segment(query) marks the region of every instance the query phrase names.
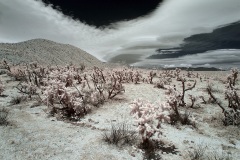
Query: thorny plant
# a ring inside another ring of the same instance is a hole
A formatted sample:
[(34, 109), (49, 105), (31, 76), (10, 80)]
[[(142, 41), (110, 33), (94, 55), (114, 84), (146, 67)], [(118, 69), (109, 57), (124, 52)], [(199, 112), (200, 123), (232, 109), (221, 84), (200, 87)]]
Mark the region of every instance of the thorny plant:
[(91, 73), (83, 72), (80, 73), (74, 66), (69, 66), (64, 68), (53, 69), (48, 75), (48, 79), (44, 78), (43, 81), (46, 85), (41, 88), (43, 88), (45, 97), (44, 100), (50, 108), (52, 114), (60, 113), (62, 117), (67, 117), (76, 118), (81, 117), (85, 115), (91, 111), (94, 106), (98, 107), (102, 104), (109, 99), (112, 99), (116, 96), (124, 92), (124, 88), (122, 84), (123, 79), (115, 71), (107, 72), (95, 66)]
[[(196, 85), (196, 81), (193, 82), (195, 83), (191, 85), (191, 84), (186, 87), (186, 79), (185, 79), (178, 75), (177, 80), (181, 82), (182, 86), (181, 92), (179, 91), (177, 91), (176, 86), (169, 86), (166, 92), (165, 92), (167, 95), (167, 102), (171, 108), (171, 115), (170, 113), (171, 124), (175, 124), (178, 122), (179, 122), (184, 125), (191, 125), (195, 126), (195, 121), (194, 119), (189, 112), (187, 114), (186, 110), (184, 114), (180, 113), (180, 107), (182, 107), (186, 106), (185, 97), (185, 93), (188, 91), (193, 89)], [(191, 102), (190, 108), (191, 107), (192, 109), (196, 100), (196, 97), (189, 95)], [(178, 73), (177, 75), (180, 73), (176, 72)]]
[(130, 114), (133, 115), (134, 118), (136, 118), (137, 125), (138, 127), (137, 128), (138, 132), (141, 137), (141, 143), (143, 144), (147, 144), (152, 142), (151, 137), (152, 137), (156, 134), (161, 134), (161, 128), (160, 130), (161, 124), (161, 123), (170, 121), (169, 113), (171, 108), (170, 107), (167, 103), (161, 103), (151, 104), (150, 102), (144, 101), (140, 99), (137, 99), (132, 102), (130, 106), (131, 110)]
[(234, 89), (234, 87), (235, 87), (238, 75), (239, 72), (237, 68), (232, 68), (231, 70), (231, 74), (230, 74), (227, 76), (228, 88)]
[(0, 78), (0, 95), (1, 97), (4, 90), (4, 87), (2, 82)]
[[(228, 85), (231, 86), (233, 86), (229, 88), (228, 86), (226, 89), (225, 94), (225, 98), (228, 102), (228, 105), (226, 106), (224, 106), (222, 102), (219, 101), (213, 93), (211, 87), (209, 86), (206, 88), (207, 92), (211, 98), (212, 99), (213, 99), (216, 104), (221, 108), (224, 115), (224, 119), (223, 121), (224, 125), (240, 125), (240, 97), (237, 92), (235, 88), (233, 88), (234, 85), (233, 85), (232, 81), (228, 83), (232, 85)], [(236, 73), (236, 72), (231, 71), (234, 73)], [(236, 83), (235, 80), (234, 83)], [(236, 74), (232, 74), (234, 75)], [(229, 77), (228, 78), (229, 80)]]
[(1, 109), (0, 110), (0, 126), (4, 125), (8, 125), (8, 122), (9, 110), (5, 109), (7, 108), (3, 108)]

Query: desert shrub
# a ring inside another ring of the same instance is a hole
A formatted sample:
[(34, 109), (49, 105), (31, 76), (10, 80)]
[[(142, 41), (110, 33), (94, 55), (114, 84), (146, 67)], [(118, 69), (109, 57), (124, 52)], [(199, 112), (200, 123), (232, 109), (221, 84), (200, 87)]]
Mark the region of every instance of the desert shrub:
[(147, 77), (149, 83), (152, 84), (153, 84), (153, 78), (156, 77), (156, 72), (152, 71), (150, 71), (148, 76)]
[(154, 86), (155, 88), (166, 89), (165, 85), (169, 85), (170, 84), (169, 80), (163, 79), (165, 78), (161, 78), (156, 82), (155, 81)]
[(5, 69), (9, 71), (10, 71), (10, 66), (6, 59), (3, 59), (1, 62), (1, 68)]
[(167, 98), (167, 102), (170, 107), (171, 107), (171, 111), (169, 117), (170, 115), (170, 120), (172, 125), (177, 124), (175, 123), (179, 122), (184, 125), (190, 125), (195, 126), (195, 121), (193, 117), (191, 116), (190, 112), (185, 111), (184, 114), (181, 113), (179, 108), (183, 105), (181, 104), (184, 103), (182, 99), (182, 93), (179, 92), (174, 89), (176, 88), (170, 87), (169, 86), (167, 93), (168, 94)]
[[(0, 69), (0, 75), (7, 74), (9, 72), (5, 69)], [(1, 68), (1, 67), (0, 66), (0, 68)]]
[(58, 115), (71, 118), (75, 117), (74, 119), (82, 117), (91, 111), (93, 107), (98, 107), (105, 103), (109, 99), (114, 99), (114, 97), (124, 92), (124, 88), (122, 84), (124, 80), (122, 73), (113, 70), (109, 71), (104, 70), (97, 67), (93, 67), (95, 69), (84, 72), (83, 71), (79, 72), (79, 69), (72, 66), (68, 66), (62, 67), (48, 69), (47, 76), (43, 77), (42, 81), (44, 85), (40, 87), (43, 90), (44, 100), (43, 100), (49, 107), (51, 114), (59, 113)]
[(102, 137), (104, 141), (110, 144), (121, 145), (127, 144), (131, 145), (135, 143), (137, 139), (137, 135), (136, 132), (131, 130), (129, 126), (126, 122), (122, 122), (122, 123), (115, 124), (111, 123), (111, 127), (110, 131), (104, 131)]
[(195, 104), (198, 99), (198, 97), (196, 96), (192, 96), (194, 95), (189, 94), (189, 98), (191, 102), (192, 103), (188, 106), (191, 108), (194, 108), (195, 106)]
[(16, 66), (11, 66), (10, 70), (7, 74), (12, 77), (15, 79), (13, 80), (20, 81), (25, 81), (27, 80), (27, 76), (25, 70), (27, 69), (23, 66), (18, 65)]
[(17, 97), (13, 97), (11, 101), (12, 106), (13, 105), (20, 104), (22, 102), (27, 100), (27, 97), (25, 96), (15, 96)]
[(81, 63), (79, 69), (82, 71), (84, 71), (86, 67), (84, 63)]
[(202, 143), (195, 145), (193, 148), (188, 150), (187, 153), (188, 158), (190, 158), (192, 160), (207, 160), (205, 159), (210, 160), (232, 160), (234, 159), (231, 153), (232, 152), (224, 153), (226, 152), (210, 151), (208, 146), (207, 146)]
[(190, 84), (188, 88), (187, 89), (185, 85), (186, 79), (180, 78), (180, 80), (182, 84), (182, 91), (180, 95), (181, 95), (181, 103), (178, 105), (182, 106), (186, 106), (185, 99), (185, 95), (186, 91), (193, 90), (191, 89), (195, 88), (196, 84), (196, 82), (195, 80), (193, 85)]
[(75, 91), (65, 87), (62, 83), (56, 83), (56, 84), (49, 87), (44, 93), (45, 97), (44, 100), (47, 105), (48, 105), (52, 114), (59, 113), (61, 114), (61, 117), (68, 118), (81, 117), (90, 112), (91, 108), (90, 106), (86, 104), (84, 100), (82, 95), (78, 93), (78, 92), (75, 88)]
[(177, 154), (178, 151), (176, 150), (177, 148), (171, 143), (164, 141), (156, 139), (153, 140), (148, 142), (149, 143), (141, 144), (140, 143), (139, 148), (143, 150), (143, 159), (150, 160), (161, 160), (162, 158), (159, 152), (163, 152), (169, 154)]
[(24, 82), (20, 82), (16, 87), (17, 90), (21, 93), (25, 95), (28, 95), (29, 98), (32, 98), (32, 96), (37, 95), (37, 86), (31, 83)]
[(207, 159), (210, 160), (234, 160), (233, 155), (230, 153), (220, 152), (222, 153), (215, 152), (210, 153), (208, 156), (207, 154)]
[(232, 89), (235, 87), (238, 75), (239, 72), (237, 68), (232, 68), (231, 71), (231, 75), (230, 73), (227, 77), (228, 86), (226, 86)]
[(194, 146), (192, 150), (188, 150), (187, 153), (190, 159), (193, 160), (203, 160), (205, 159), (206, 149), (207, 151), (207, 146), (206, 146), (202, 144), (199, 144), (195, 146), (195, 148)]
[(1, 80), (0, 81), (0, 96), (1, 96), (4, 90), (4, 87)]
[(225, 91), (225, 95), (228, 102), (228, 106), (224, 106), (222, 102), (218, 100), (212, 92), (210, 88), (208, 86), (207, 91), (209, 95), (222, 110), (224, 117), (223, 121), (224, 125), (235, 125), (239, 126), (240, 124), (240, 98), (237, 93), (235, 89), (228, 89)]
[(9, 110), (5, 109), (7, 108), (3, 108), (1, 109), (0, 110), (0, 126), (4, 125), (8, 125), (8, 122)]

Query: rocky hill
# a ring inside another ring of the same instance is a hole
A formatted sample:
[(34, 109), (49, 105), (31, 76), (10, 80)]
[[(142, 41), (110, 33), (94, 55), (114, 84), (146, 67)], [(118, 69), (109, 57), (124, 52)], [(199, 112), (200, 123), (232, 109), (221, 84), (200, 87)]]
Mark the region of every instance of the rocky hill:
[(107, 65), (107, 64), (100, 61), (96, 58), (88, 53), (78, 48), (68, 44), (63, 44), (54, 42), (49, 40), (41, 39), (32, 39), (34, 40), (30, 40), (18, 43), (0, 43), (0, 59), (4, 58), (13, 63), (30, 62), (36, 61), (41, 64), (46, 64), (46, 65), (50, 64), (55, 65), (65, 65), (71, 63), (77, 65), (83, 64), (88, 67), (95, 66), (102, 67)]

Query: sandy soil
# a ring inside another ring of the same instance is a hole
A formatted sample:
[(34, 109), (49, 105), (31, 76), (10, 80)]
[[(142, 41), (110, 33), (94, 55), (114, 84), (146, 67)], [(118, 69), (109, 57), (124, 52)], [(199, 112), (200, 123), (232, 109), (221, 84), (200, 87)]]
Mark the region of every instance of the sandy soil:
[[(49, 116), (46, 105), (34, 106), (35, 100), (27, 100), (15, 105), (11, 102), (13, 98), (21, 95), (15, 88), (18, 83), (5, 74), (1, 74), (0, 78), (5, 87), (5, 90), (0, 98), (0, 107), (9, 109), (10, 113), (8, 118), (9, 126), (0, 126), (0, 159), (5, 160), (37, 160), (41, 159), (58, 160), (63, 160), (67, 159), (72, 160), (78, 159), (91, 160), (103, 159), (122, 160), (138, 160), (143, 159), (142, 151), (135, 146), (126, 145), (119, 147), (107, 143), (102, 140), (103, 131), (110, 130), (111, 124), (116, 124), (121, 122), (125, 122), (130, 125), (132, 130), (136, 130), (134, 118), (130, 114), (130, 103), (137, 98), (141, 98), (153, 102), (166, 100), (165, 90), (156, 88), (151, 84), (142, 83), (140, 84), (124, 84), (125, 88), (125, 94), (117, 96), (115, 100), (110, 100), (100, 107), (95, 109), (79, 121), (70, 123), (64, 121), (58, 120), (54, 117)], [(191, 159), (188, 152), (202, 146), (208, 148), (204, 151), (205, 159), (210, 155), (215, 153), (223, 157), (228, 154), (235, 160), (240, 159), (240, 131), (238, 126), (224, 126), (221, 120), (222, 116), (221, 109), (215, 104), (203, 104), (201, 100), (197, 100), (196, 104), (197, 108), (188, 108), (188, 110), (196, 120), (196, 128), (188, 125), (178, 125), (174, 126), (167, 124), (162, 126), (163, 135), (159, 138), (166, 144), (173, 144), (176, 148), (175, 152), (169, 153), (160, 150), (157, 152), (163, 159), (170, 160), (181, 160)], [(199, 72), (203, 77), (201, 82), (199, 78), (189, 78), (190, 84), (193, 80), (197, 80), (197, 86), (192, 90), (187, 92), (186, 95), (191, 94), (197, 96), (201, 95), (208, 97), (204, 89), (210, 80), (215, 90), (214, 94), (220, 99), (224, 101), (224, 84), (220, 81), (225, 78), (226, 72)], [(181, 88), (181, 83), (175, 80), (171, 84)], [(142, 71), (148, 73), (148, 70)], [(240, 87), (238, 82), (238, 88)]]

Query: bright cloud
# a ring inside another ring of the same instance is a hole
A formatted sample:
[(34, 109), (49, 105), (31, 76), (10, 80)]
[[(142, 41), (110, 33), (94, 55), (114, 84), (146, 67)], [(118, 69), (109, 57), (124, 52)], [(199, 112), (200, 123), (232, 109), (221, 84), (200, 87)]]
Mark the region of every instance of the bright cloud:
[(143, 58), (155, 53), (155, 49), (175, 46), (181, 43), (184, 38), (196, 33), (211, 32), (212, 30), (220, 25), (231, 23), (239, 20), (240, 10), (240, 1), (238, 0), (183, 0), (167, 0), (163, 3), (150, 15), (133, 20), (113, 24), (115, 29), (105, 29), (101, 30), (72, 19), (51, 8), (50, 6), (45, 6), (41, 1), (29, 0), (0, 0), (0, 42), (17, 42), (37, 38), (44, 38), (58, 42), (71, 44), (89, 52), (98, 58), (107, 60), (112, 57), (123, 54), (140, 54)]

